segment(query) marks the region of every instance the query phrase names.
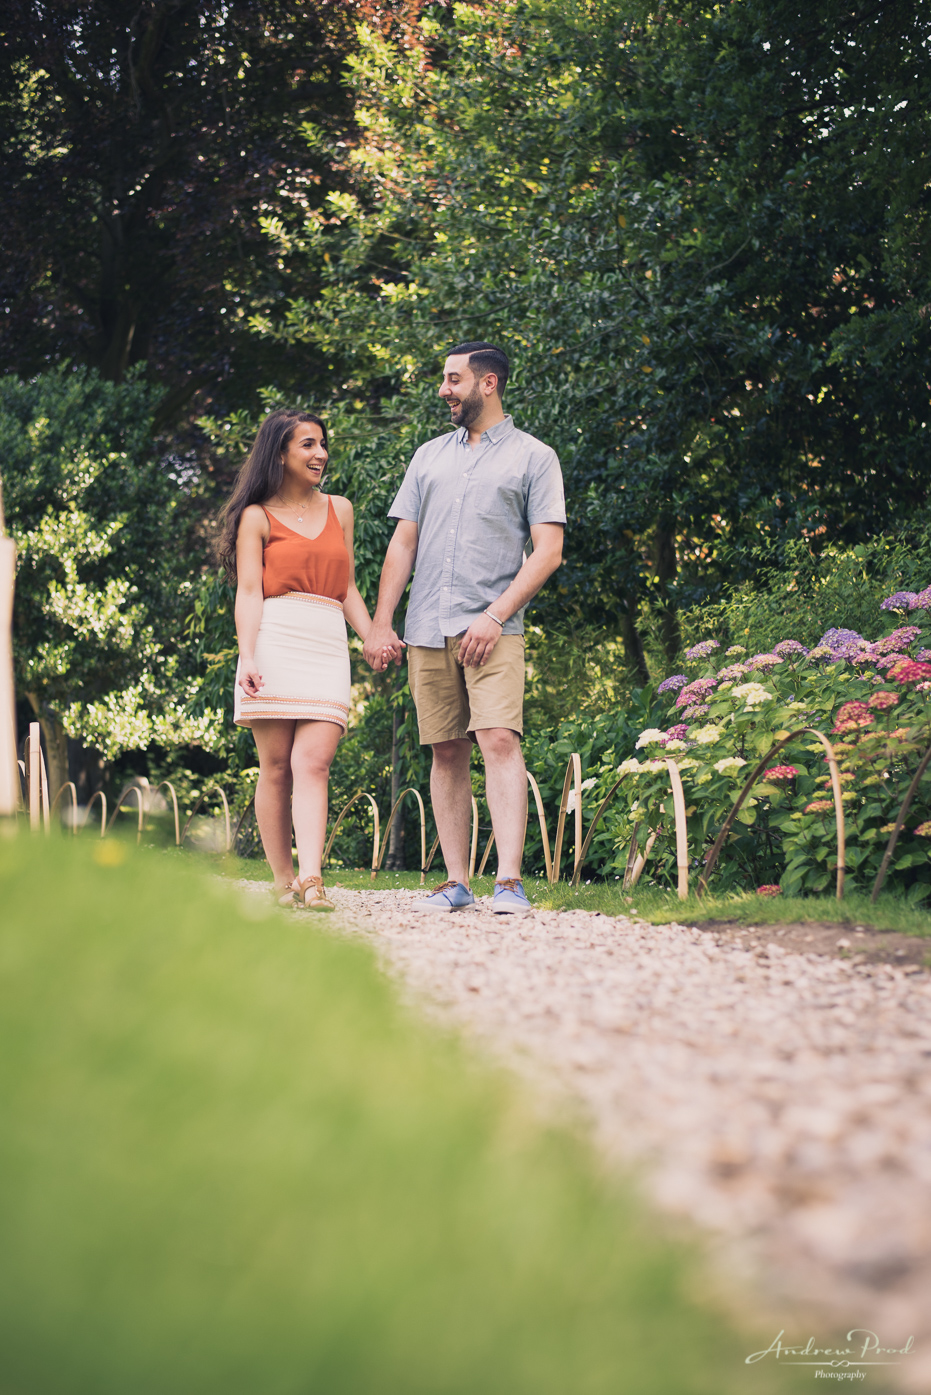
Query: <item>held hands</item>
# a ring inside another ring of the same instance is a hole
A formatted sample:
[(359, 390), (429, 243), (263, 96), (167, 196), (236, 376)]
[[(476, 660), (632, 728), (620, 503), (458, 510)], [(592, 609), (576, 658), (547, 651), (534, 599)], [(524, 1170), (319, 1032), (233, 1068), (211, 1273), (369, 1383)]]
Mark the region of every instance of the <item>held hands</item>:
[(488, 615), (483, 614), (470, 624), (462, 639), (458, 654), (459, 662), (465, 667), (475, 667), (482, 666), (486, 663), (502, 633), (502, 626)]
[(385, 671), (391, 661), (400, 666), (405, 644), (390, 626), (377, 626), (373, 625), (363, 645), (363, 656), (372, 669), (378, 673)]

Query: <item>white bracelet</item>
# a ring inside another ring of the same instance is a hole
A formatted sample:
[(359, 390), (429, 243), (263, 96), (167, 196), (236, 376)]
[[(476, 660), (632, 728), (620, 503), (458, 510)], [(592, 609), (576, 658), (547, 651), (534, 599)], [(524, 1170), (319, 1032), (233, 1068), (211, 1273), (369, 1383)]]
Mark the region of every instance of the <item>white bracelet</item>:
[(483, 613), (496, 622), (503, 629), (505, 622), (501, 620), (496, 616), (492, 614), (490, 610), (486, 609)]

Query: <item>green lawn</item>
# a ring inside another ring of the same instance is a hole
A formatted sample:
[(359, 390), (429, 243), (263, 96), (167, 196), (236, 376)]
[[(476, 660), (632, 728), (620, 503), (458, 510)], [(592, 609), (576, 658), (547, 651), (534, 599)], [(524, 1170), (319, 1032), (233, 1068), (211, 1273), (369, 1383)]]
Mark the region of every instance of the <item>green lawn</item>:
[(661, 1238), (632, 1191), (602, 1175), (580, 1139), (540, 1123), (515, 1084), (403, 1010), (369, 952), (296, 914), (264, 913), (183, 858), (117, 844), (20, 836), (0, 838), (0, 1389), (4, 1395), (417, 1395), (588, 1395), (715, 1395), (797, 1389), (790, 1372), (744, 1365), (777, 1331), (739, 1332), (696, 1297), (701, 1280), (692, 1253)]

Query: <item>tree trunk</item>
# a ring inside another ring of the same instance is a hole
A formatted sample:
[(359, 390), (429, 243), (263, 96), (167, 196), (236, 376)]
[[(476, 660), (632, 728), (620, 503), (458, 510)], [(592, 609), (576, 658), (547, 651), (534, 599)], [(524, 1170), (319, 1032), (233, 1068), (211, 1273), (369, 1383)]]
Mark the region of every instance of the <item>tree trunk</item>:
[(647, 666), (641, 637), (636, 623), (638, 608), (636, 596), (628, 592), (623, 599), (620, 621), (621, 636), (623, 640), (628, 669), (642, 687), (649, 683), (649, 672)]

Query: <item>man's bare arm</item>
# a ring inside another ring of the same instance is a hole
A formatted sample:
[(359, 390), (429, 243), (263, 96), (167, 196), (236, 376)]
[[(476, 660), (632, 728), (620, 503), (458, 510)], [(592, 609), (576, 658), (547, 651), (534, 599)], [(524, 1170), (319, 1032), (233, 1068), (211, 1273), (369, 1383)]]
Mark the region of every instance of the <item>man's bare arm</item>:
[(413, 570), (417, 553), (419, 533), (417, 522), (400, 519), (389, 544), (381, 574), (378, 601), (370, 630), (363, 647), (363, 656), (376, 672), (382, 672), (393, 657), (395, 664), (400, 664), (404, 644), (394, 631), (394, 614)]
[(502, 626), (495, 621), (505, 622), (532, 599), (561, 564), (565, 525), (554, 523), (531, 524), (532, 551), (505, 592), (486, 609), (491, 613), (478, 617), (469, 627), (460, 646), (459, 657), (465, 666), (479, 666), (485, 663), (502, 632)]

